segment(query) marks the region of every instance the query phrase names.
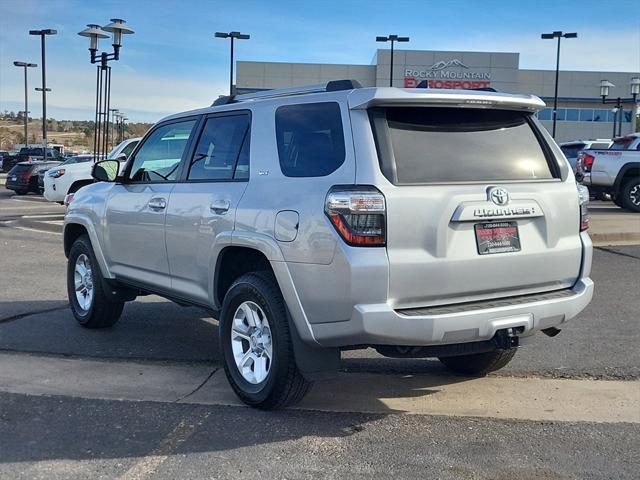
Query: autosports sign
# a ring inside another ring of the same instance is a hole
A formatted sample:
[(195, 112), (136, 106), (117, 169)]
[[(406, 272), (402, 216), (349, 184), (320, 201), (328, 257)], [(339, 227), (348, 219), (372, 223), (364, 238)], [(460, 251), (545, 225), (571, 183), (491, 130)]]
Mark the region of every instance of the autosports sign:
[[(428, 68), (422, 69), (405, 68), (404, 88), (430, 88), (453, 89), (466, 89), (485, 88), (490, 86), (491, 80), (490, 73), (486, 72), (471, 71), (468, 66), (457, 59), (437, 62)], [(456, 68), (460, 70), (455, 71), (449, 70), (451, 68)]]

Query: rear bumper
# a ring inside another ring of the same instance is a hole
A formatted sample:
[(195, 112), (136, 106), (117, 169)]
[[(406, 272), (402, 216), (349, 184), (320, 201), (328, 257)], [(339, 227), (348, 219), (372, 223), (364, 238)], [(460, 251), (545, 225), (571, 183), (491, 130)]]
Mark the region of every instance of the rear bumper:
[(426, 308), (423, 315), (417, 310), (410, 312), (395, 311), (387, 304), (362, 304), (354, 306), (351, 320), (344, 322), (337, 322), (313, 325), (314, 337), (323, 346), (338, 346), (374, 344), (417, 346), (464, 343), (491, 339), (498, 330), (519, 327), (524, 329), (522, 336), (526, 336), (543, 329), (558, 326), (577, 315), (588, 305), (592, 298), (594, 286), (591, 278), (581, 278), (573, 288), (558, 295), (548, 294), (537, 296), (531, 296), (530, 301), (514, 302), (487, 302), (488, 308), (452, 308), (450, 313), (444, 313), (442, 309), (435, 309), (436, 314), (429, 314)]

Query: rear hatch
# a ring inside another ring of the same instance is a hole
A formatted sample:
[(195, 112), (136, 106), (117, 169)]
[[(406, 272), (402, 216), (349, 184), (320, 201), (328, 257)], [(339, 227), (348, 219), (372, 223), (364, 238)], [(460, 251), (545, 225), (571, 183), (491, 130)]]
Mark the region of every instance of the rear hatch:
[(28, 184), (30, 180), (34, 166), (31, 164), (17, 164), (11, 169), (7, 175), (7, 184), (16, 184), (20, 185), (24, 184)]
[(581, 264), (582, 246), (579, 234), (579, 204), (576, 186), (571, 176), (565, 181), (561, 180), (561, 169), (530, 111), (470, 107), (462, 108), (435, 105), (413, 106), (386, 105), (368, 108), (368, 115), (375, 139), (380, 173), (385, 176), (375, 183), (385, 196), (387, 207), (387, 251), (389, 262), (389, 301), (396, 309), (431, 305), (448, 304), (556, 290), (572, 286), (578, 277)]

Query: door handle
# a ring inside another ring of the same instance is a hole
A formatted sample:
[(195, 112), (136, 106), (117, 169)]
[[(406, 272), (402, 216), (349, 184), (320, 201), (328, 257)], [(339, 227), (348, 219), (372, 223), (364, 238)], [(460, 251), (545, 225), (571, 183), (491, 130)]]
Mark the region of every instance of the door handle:
[(227, 200), (222, 199), (218, 200), (215, 200), (211, 203), (210, 208), (211, 211), (217, 214), (223, 214), (225, 213), (229, 210), (230, 206), (230, 202)]
[(156, 197), (149, 200), (148, 205), (149, 208), (153, 210), (164, 210), (166, 207), (166, 200), (163, 198)]

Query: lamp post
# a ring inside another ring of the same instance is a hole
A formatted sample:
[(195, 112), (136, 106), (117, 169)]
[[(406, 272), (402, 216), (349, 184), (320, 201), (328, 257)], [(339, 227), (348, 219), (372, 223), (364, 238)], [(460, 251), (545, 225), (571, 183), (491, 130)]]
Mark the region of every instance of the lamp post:
[(27, 72), (27, 68), (33, 68), (38, 66), (34, 63), (23, 62), (19, 61), (13, 61), (14, 66), (24, 68), (24, 95), (25, 99), (24, 116), (24, 129), (25, 147), (28, 147), (28, 93)]
[(394, 42), (409, 42), (411, 38), (407, 37), (401, 37), (397, 35), (389, 35), (387, 36), (376, 36), (376, 42), (391, 42), (390, 61), (390, 78), (389, 87), (393, 86), (393, 77), (394, 55)]
[(229, 33), (221, 32), (216, 32), (214, 35), (215, 38), (224, 38), (222, 39), (230, 38), (230, 95), (234, 94), (233, 74), (234, 66), (234, 39), (244, 40), (250, 39), (250, 35), (241, 33), (237, 31), (227, 32)]
[(614, 84), (605, 79), (600, 81), (600, 94), (603, 104), (615, 104), (614, 122), (613, 129), (613, 136), (616, 137), (616, 121), (619, 114), (620, 118), (618, 122), (618, 135), (622, 136), (623, 106), (625, 104), (632, 104), (635, 108), (637, 101), (639, 95), (640, 97), (640, 77), (633, 77), (629, 83), (631, 98), (624, 98), (618, 97), (614, 99), (607, 99), (610, 93), (610, 88), (615, 86)]
[[(101, 155), (106, 155), (109, 142), (110, 100), (111, 78), (111, 68), (107, 63), (111, 61), (118, 61), (120, 57), (120, 51), (122, 44), (122, 35), (135, 33), (132, 29), (127, 26), (125, 20), (114, 18), (111, 23), (103, 27), (96, 24), (88, 24), (86, 29), (77, 34), (89, 38), (90, 44), (90, 60), (92, 64), (97, 64), (95, 121), (94, 132), (94, 162), (98, 160)], [(109, 37), (108, 31), (112, 34), (112, 52), (101, 52), (98, 56), (98, 41)]]
[(577, 33), (565, 33), (561, 31), (553, 31), (555, 32), (544, 34), (546, 33), (541, 34), (541, 39), (552, 39), (557, 38), (557, 52), (556, 61), (555, 84), (554, 97), (553, 120), (552, 135), (555, 139), (556, 131), (557, 111), (558, 95), (559, 64), (560, 58), (560, 44), (561, 38), (577, 38)]
[(110, 123), (111, 127), (110, 135), (112, 139), (110, 147), (113, 146), (114, 148), (117, 143), (115, 143), (116, 139), (116, 134), (115, 121), (118, 110), (118, 109), (114, 108), (110, 108), (109, 111), (111, 115)]
[(46, 102), (46, 93), (51, 90), (46, 87), (46, 72), (45, 53), (46, 55), (45, 40), (46, 36), (51, 35), (56, 35), (57, 31), (53, 29), (45, 29), (41, 30), (30, 30), (28, 34), (41, 37), (41, 62), (42, 84), (42, 88), (36, 88), (36, 90), (42, 92), (42, 109), (43, 113), (42, 126), (43, 146), (44, 158), (46, 161), (47, 155), (47, 148), (48, 144), (47, 137), (47, 125)]

